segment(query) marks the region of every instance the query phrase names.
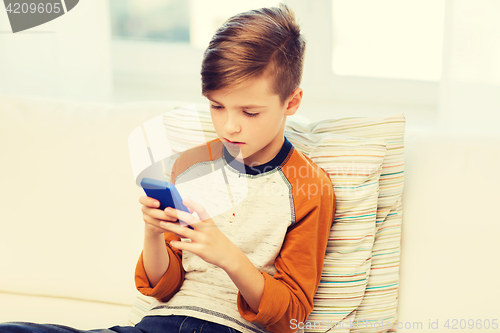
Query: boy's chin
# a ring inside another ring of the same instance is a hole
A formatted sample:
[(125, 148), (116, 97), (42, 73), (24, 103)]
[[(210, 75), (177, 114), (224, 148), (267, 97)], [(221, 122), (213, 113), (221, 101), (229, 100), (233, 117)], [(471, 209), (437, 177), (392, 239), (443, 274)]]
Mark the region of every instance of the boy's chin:
[(238, 147), (235, 148), (228, 145), (225, 145), (226, 148), (233, 158), (237, 159), (238, 160), (242, 160), (244, 157), (242, 152), (240, 148)]
[(237, 154), (235, 153), (241, 154), (241, 148), (240, 146), (236, 146), (226, 142), (223, 142), (223, 143), (227, 150), (231, 152), (233, 154)]

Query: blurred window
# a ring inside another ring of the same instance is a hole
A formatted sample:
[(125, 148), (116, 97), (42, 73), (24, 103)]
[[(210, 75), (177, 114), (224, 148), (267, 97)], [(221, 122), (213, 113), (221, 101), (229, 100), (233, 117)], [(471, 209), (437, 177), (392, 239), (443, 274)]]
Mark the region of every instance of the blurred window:
[(110, 0), (111, 29), (113, 38), (137, 39), (144, 40), (171, 42), (181, 42), (190, 43), (190, 36), (189, 1), (181, 0)]
[(252, 9), (277, 5), (281, 1), (273, 0), (240, 0), (236, 1), (220, 0), (146, 0), (110, 0), (110, 9), (113, 38), (188, 43), (192, 46), (201, 49), (205, 49), (216, 30), (230, 17), (241, 12)]
[(334, 75), (398, 79), (420, 80), (427, 81), (440, 81), (441, 77), (442, 51), (444, 27), (445, 0), (332, 0), (332, 26), (333, 34), (332, 67)]

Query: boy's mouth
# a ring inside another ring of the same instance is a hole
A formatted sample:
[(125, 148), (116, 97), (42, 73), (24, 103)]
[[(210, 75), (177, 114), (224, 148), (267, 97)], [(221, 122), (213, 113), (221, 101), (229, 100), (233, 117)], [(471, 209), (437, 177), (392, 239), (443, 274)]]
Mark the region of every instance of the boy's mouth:
[(236, 144), (240, 145), (244, 144), (243, 142), (239, 142), (231, 141), (225, 138), (224, 139), (225, 141), (232, 144)]

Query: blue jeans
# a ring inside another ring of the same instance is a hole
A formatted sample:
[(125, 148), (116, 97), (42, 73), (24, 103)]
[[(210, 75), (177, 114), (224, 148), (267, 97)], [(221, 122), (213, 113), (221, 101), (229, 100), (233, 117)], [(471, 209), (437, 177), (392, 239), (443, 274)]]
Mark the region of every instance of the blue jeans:
[(0, 323), (0, 332), (5, 333), (86, 333), (90, 332), (103, 333), (171, 333), (232, 333), (241, 332), (229, 327), (219, 324), (191, 317), (171, 315), (172, 316), (146, 316), (135, 326), (114, 326), (107, 329), (100, 329), (84, 331), (66, 326), (53, 324), (39, 324), (23, 322)]

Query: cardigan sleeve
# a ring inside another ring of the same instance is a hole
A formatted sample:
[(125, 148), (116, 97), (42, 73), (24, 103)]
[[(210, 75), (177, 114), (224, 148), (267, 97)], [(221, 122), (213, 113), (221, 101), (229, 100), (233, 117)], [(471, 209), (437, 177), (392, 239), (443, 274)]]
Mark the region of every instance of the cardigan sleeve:
[(182, 251), (174, 248), (169, 244), (171, 240), (179, 240), (179, 238), (172, 233), (164, 233), (166, 245), (170, 260), (168, 269), (154, 288), (151, 286), (144, 267), (143, 260), (143, 255), (142, 252), (137, 263), (135, 273), (135, 283), (138, 290), (144, 295), (153, 297), (162, 302), (168, 301), (179, 289), (184, 279), (185, 272), (182, 266)]
[(285, 333), (296, 331), (294, 324), (304, 323), (313, 309), (313, 299), (319, 284), (323, 267), (323, 263), (330, 231), (333, 222), (335, 209), (335, 195), (332, 187), (330, 192), (303, 203), (308, 207), (301, 220), (296, 222), (290, 229), (287, 234), (279, 254), (275, 261), (276, 273), (272, 276), (262, 271), (265, 281), (264, 292), (256, 314), (238, 291), (237, 299), (238, 309), (242, 317), (247, 320), (265, 326), (268, 331)]

